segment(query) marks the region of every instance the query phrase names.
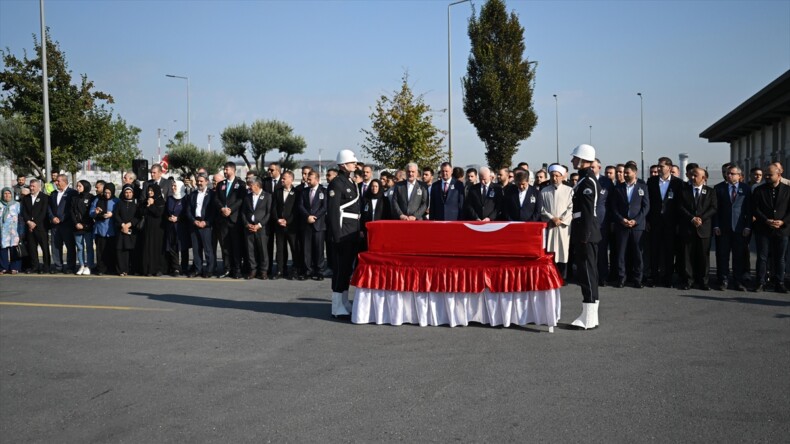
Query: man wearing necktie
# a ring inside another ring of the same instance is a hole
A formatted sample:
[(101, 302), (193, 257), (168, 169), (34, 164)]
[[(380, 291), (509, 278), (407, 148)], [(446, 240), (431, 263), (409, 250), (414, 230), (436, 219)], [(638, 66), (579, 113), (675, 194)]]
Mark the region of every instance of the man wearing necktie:
[(392, 209), (394, 218), (401, 220), (422, 220), (427, 209), (428, 203), (427, 190), (417, 180), (419, 169), (417, 163), (409, 163), (406, 168), (407, 176), (406, 180), (397, 183), (394, 188)]
[(450, 163), (445, 162), (441, 164), (440, 173), (440, 179), (433, 184), (430, 193), (433, 197), (430, 201), (430, 214), (431, 220), (438, 221), (454, 221), (461, 220), (463, 215), (464, 201), (464, 188), (463, 183), (452, 177), (453, 169)]
[(326, 229), (325, 219), (328, 201), (325, 189), (319, 184), (320, 176), (316, 171), (311, 171), (308, 176), (306, 191), (302, 193), (300, 204), (298, 210), (303, 226), (302, 236), (303, 254), (305, 266), (305, 274), (298, 277), (300, 281), (308, 277), (314, 280), (323, 280), (323, 271), (325, 267), (324, 248), (324, 241)]
[(714, 221), (714, 232), (716, 241), (717, 289), (726, 290), (728, 283), (730, 260), (732, 254), (732, 281), (736, 290), (745, 291), (746, 270), (745, 253), (748, 249), (748, 241), (750, 237), (752, 224), (751, 193), (750, 186), (742, 182), (742, 170), (737, 166), (731, 165), (726, 172), (726, 181), (719, 184), (714, 188), (716, 192), (718, 212)]
[(681, 250), (682, 265), (680, 269), (681, 279), (678, 287), (683, 290), (688, 290), (691, 284), (690, 280), (694, 278), (694, 284), (703, 290), (709, 290), (708, 281), (710, 245), (713, 224), (713, 220), (717, 212), (717, 199), (713, 189), (705, 185), (706, 173), (702, 168), (697, 167), (689, 171), (690, 182), (686, 184), (682, 192), (679, 208), (680, 226), (680, 235), (683, 240)]
[(480, 176), (480, 183), (474, 185), (469, 192), (465, 200), (465, 212), (467, 220), (480, 221), (493, 221), (501, 219), (501, 214), (503, 198), (503, 194), (501, 186), (492, 182), (493, 176), (489, 168), (483, 167), (479, 170)]

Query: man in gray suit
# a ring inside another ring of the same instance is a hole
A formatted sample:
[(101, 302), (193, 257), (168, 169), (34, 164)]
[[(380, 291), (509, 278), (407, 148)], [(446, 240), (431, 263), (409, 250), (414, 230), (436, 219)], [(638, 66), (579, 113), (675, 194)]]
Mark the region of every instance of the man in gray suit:
[(407, 166), (407, 179), (396, 184), (394, 188), (392, 209), (394, 218), (402, 220), (423, 220), (428, 204), (428, 193), (426, 188), (417, 181), (419, 166), (415, 163), (409, 163)]

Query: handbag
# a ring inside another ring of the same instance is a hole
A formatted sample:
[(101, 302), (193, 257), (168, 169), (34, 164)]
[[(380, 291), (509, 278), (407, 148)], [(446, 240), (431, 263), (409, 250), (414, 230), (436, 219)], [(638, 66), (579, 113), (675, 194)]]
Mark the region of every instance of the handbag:
[(20, 242), (19, 244), (14, 247), (16, 252), (17, 258), (21, 259), (22, 258), (26, 258), (28, 255), (27, 247), (22, 243)]

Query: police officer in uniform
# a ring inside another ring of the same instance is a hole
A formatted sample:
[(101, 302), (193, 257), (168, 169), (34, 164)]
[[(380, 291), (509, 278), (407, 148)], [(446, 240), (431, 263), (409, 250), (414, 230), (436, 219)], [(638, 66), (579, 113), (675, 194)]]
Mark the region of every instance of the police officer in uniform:
[(357, 160), (354, 153), (350, 150), (341, 150), (337, 156), (337, 162), (340, 172), (328, 186), (327, 223), (331, 233), (332, 243), (332, 252), (336, 269), (332, 276), (332, 315), (336, 317), (351, 314), (352, 308), (348, 298), (348, 290), (359, 243), (361, 204), (359, 190), (350, 176), (356, 169)]
[(595, 160), (595, 149), (592, 145), (583, 144), (576, 147), (572, 153), (572, 165), (578, 170), (579, 180), (574, 188), (573, 203), (573, 215), (571, 225), (571, 243), (573, 247), (574, 260), (577, 267), (576, 277), (582, 291), (583, 299), (583, 310), (580, 316), (571, 325), (585, 329), (590, 329), (598, 326), (598, 293), (597, 244), (601, 239), (600, 227), (596, 213), (597, 200), (600, 192), (600, 187), (592, 167)]

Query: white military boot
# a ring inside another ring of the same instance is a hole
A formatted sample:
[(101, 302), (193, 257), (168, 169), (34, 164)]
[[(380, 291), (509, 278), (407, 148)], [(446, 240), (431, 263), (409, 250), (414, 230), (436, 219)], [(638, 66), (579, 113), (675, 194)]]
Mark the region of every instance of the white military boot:
[(589, 329), (594, 327), (594, 317), (595, 303), (583, 303), (583, 308), (582, 312), (578, 318), (572, 322), (573, 326), (585, 329)]
[(593, 306), (594, 311), (593, 316), (593, 328), (598, 327), (599, 323), (598, 311), (599, 307), (599, 301), (595, 301), (594, 308)]
[[(332, 292), (332, 316), (336, 317), (339, 316), (347, 316), (351, 314), (344, 303), (343, 300), (344, 293), (336, 292)], [(346, 303), (347, 301), (347, 295), (346, 297)]]
[(352, 304), (349, 300), (348, 294), (348, 290), (347, 290), (342, 293), (342, 302), (344, 306), (349, 313), (352, 313), (353, 309), (353, 305)]

